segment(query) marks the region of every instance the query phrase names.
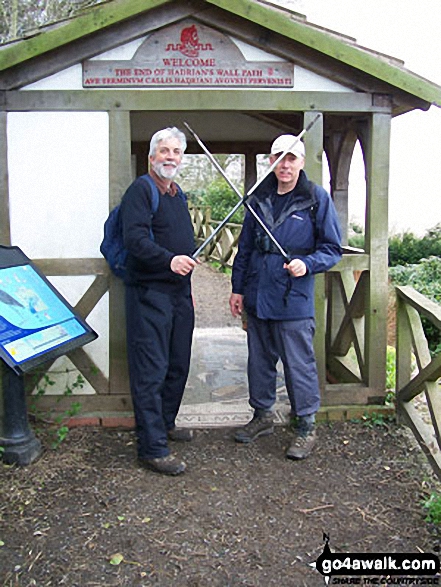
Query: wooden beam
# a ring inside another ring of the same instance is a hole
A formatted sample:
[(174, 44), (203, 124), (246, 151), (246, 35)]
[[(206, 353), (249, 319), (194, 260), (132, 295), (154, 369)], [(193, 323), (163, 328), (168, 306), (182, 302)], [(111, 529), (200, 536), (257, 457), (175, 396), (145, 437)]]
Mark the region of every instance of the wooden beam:
[(351, 383), (347, 384), (327, 385), (324, 392), (322, 404), (323, 406), (348, 405), (365, 405), (375, 403), (381, 403), (377, 390), (365, 386), (361, 384)]
[(415, 436), (419, 444), (430, 463), (433, 470), (439, 479), (441, 480), (441, 454), (440, 450), (431, 434), (432, 430), (430, 426), (423, 419), (421, 415), (413, 405), (409, 403), (404, 403), (400, 409), (400, 416), (403, 417)]
[[(231, 142), (219, 141), (203, 141), (208, 150), (213, 154), (237, 154), (250, 155), (254, 157), (258, 154), (267, 154), (270, 148), (270, 144), (269, 141), (258, 141), (254, 142), (248, 141), (236, 141), (232, 140)], [(199, 145), (194, 141), (188, 140), (187, 147), (185, 154), (203, 154), (203, 151)]]
[[(61, 413), (65, 412), (74, 402), (81, 401), (81, 413), (95, 413), (101, 416), (106, 412), (124, 413), (129, 411), (132, 412), (132, 403), (130, 393), (124, 393), (120, 391), (110, 394), (80, 395), (75, 395), (67, 397), (63, 396), (45, 395), (39, 398), (39, 409), (42, 411), (51, 411)], [(326, 406), (338, 406), (345, 405), (348, 410), (353, 406), (366, 406), (366, 411), (376, 398), (375, 394), (376, 390), (371, 389), (362, 385), (346, 384), (338, 385), (327, 385), (323, 393), (323, 406), (320, 411), (326, 411)]]
[(361, 385), (362, 383), (360, 372), (358, 365), (347, 357), (341, 357), (333, 355), (328, 358), (327, 364), (330, 371), (335, 378), (345, 383), (356, 383)]
[(422, 315), (431, 321), (437, 328), (441, 330), (441, 306), (437, 303), (429, 299), (409, 286), (397, 286), (396, 289), (398, 298), (403, 300), (407, 304), (413, 307)]
[(364, 327), (365, 305), (366, 291), (367, 273), (363, 272), (360, 278), (356, 284), (354, 278), (346, 272), (342, 272), (340, 281), (340, 291), (345, 313), (339, 329), (333, 342), (331, 348), (331, 354), (339, 357), (346, 356), (353, 342), (358, 362), (358, 366), (363, 377), (365, 372), (364, 341), (364, 336), (365, 332)]
[(101, 276), (97, 276), (91, 285), (84, 294), (74, 308), (84, 319), (88, 316), (108, 290), (109, 288), (109, 281), (107, 277)]
[(349, 270), (358, 271), (362, 272), (368, 270), (370, 265), (370, 259), (368, 253), (348, 253), (344, 252), (341, 260), (329, 271), (334, 272), (339, 272)]
[[(67, 355), (74, 365), (80, 372), (98, 394), (103, 394), (108, 393), (109, 387), (109, 381), (106, 377), (83, 348), (77, 348), (69, 353)], [(80, 395), (76, 395), (77, 400), (83, 396)]]
[(437, 381), (433, 381), (431, 382), (427, 382), (426, 385), (425, 393), (427, 404), (438, 445), (441, 449), (441, 398), (439, 382)]
[(92, 275), (102, 275), (108, 277), (109, 275), (109, 268), (106, 261), (100, 258), (66, 258), (62, 259), (34, 259), (32, 260), (35, 264), (42, 272), (45, 276), (69, 276)]
[(402, 297), (397, 296), (396, 313), (396, 394), (398, 395), (399, 390), (406, 386), (411, 379), (412, 367), (412, 337), (409, 323), (408, 314), (406, 310), (406, 304)]
[(293, 92), (268, 89), (255, 92), (240, 90), (205, 90), (189, 91), (180, 89), (148, 90), (95, 90), (39, 90), (0, 92), (0, 102), (4, 102), (4, 109), (8, 111), (166, 111), (182, 112), (219, 110), (217, 111), (266, 112), (294, 111), (305, 112), (316, 111), (341, 114), (375, 112), (383, 112), (390, 113), (390, 106), (373, 106), (371, 94), (348, 92)]
[(431, 362), (431, 356), (428, 343), (422, 324), (420, 315), (416, 309), (406, 304), (405, 309), (407, 314), (408, 322), (408, 326), (411, 336), (412, 346), (416, 359), (419, 371)]
[[(107, 393), (101, 393), (93, 395), (80, 395), (64, 396), (44, 395), (39, 398), (38, 402), (38, 406), (41, 411), (48, 411), (61, 413), (65, 413), (74, 402), (81, 401), (81, 412), (84, 413), (92, 412), (102, 414), (106, 412), (125, 412), (133, 410), (131, 398), (129, 393), (116, 392), (111, 395)], [(32, 399), (28, 397), (28, 403)]]
[(441, 354), (433, 358), (430, 364), (425, 367), (406, 385), (397, 393), (397, 400), (403, 403), (408, 402), (424, 390), (425, 382), (435, 382), (441, 375)]

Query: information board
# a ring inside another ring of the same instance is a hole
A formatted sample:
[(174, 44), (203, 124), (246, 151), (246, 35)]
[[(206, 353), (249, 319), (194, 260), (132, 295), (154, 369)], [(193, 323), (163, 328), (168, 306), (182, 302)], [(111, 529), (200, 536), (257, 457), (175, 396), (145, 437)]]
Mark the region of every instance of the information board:
[(0, 358), (18, 374), (30, 371), (39, 365), (62, 355), (97, 338), (97, 334), (91, 328), (75, 311), (56, 289), (18, 247), (0, 246)]

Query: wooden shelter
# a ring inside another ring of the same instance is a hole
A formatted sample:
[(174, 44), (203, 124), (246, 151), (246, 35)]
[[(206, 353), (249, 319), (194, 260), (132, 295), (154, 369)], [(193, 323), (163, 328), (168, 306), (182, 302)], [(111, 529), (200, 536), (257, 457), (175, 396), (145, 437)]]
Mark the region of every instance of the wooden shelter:
[[(117, 204), (136, 172), (144, 171), (149, 138), (155, 130), (172, 124), (182, 128), (185, 120), (202, 136), (211, 152), (245, 154), (247, 186), (256, 178), (256, 154), (266, 153), (272, 140), (280, 133), (299, 133), (315, 116), (321, 117), (305, 137), (308, 177), (322, 183), (322, 152), (326, 153), (331, 179), (331, 189), (347, 244), (348, 210), (348, 175), (354, 147), (359, 140), (363, 153), (366, 171), (365, 250), (345, 250), (344, 258), (332, 272), (317, 278), (316, 295), (317, 322), (316, 345), (324, 406), (381, 403), (385, 393), (388, 286), (387, 264), (389, 156), (391, 119), (414, 109), (426, 110), (433, 104), (441, 105), (441, 88), (405, 69), (401, 61), (359, 46), (354, 39), (312, 24), (303, 16), (264, 0), (111, 0), (86, 10), (76, 17), (31, 32), (26, 38), (0, 47), (0, 243), (21, 245), (31, 235), (26, 253), (35, 260), (48, 276), (56, 276), (62, 288), (70, 292), (69, 280), (83, 276), (90, 280), (74, 304), (87, 319), (105, 297), (105, 328), (98, 328), (101, 344), (107, 346), (98, 361), (88, 347), (73, 351), (68, 357), (89, 383), (90, 393), (81, 400), (86, 411), (119, 411), (130, 406), (125, 350), (122, 284), (110, 274), (98, 251), (107, 210)], [(82, 198), (49, 184), (41, 198), (50, 209), (47, 226), (34, 221), (38, 212), (33, 192), (44, 185), (48, 170), (57, 172), (56, 142), (46, 167), (32, 171), (31, 184), (25, 182), (29, 162), (28, 143), (34, 144), (38, 132), (42, 150), (51, 144), (51, 130), (37, 116), (43, 113), (69, 114), (65, 144), (72, 142), (77, 120), (99, 120), (97, 135), (83, 131), (84, 148), (106, 149), (109, 158), (98, 157), (75, 171), (79, 182), (89, 170), (91, 177), (104, 172), (106, 206), (92, 215), (97, 193)], [(71, 206), (86, 223), (85, 228), (62, 218), (60, 233), (54, 235), (49, 216)], [(72, 231), (77, 242), (54, 255), (41, 253), (36, 243), (54, 238), (67, 242)], [(80, 241), (88, 244), (80, 254), (71, 254)], [(188, 154), (200, 152), (189, 136)]]

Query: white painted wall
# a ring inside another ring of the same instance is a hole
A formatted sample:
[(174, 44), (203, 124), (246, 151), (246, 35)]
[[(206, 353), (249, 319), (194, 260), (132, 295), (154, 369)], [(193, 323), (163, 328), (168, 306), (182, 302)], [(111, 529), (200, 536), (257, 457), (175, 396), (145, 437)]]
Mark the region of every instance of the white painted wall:
[(108, 113), (25, 112), (8, 114), (7, 123), (11, 229), (12, 244), (19, 244), (30, 257), (40, 258), (98, 257), (102, 225), (108, 213), (109, 153)]
[[(102, 239), (103, 225), (108, 213), (109, 187), (109, 125), (107, 113), (19, 112), (8, 114), (7, 122), (9, 188), (12, 245), (18, 245), (29, 258), (100, 258), (99, 246)], [(103, 372), (108, 373), (108, 301), (106, 296), (100, 302), (86, 321), (98, 332), (99, 338), (88, 345), (86, 349)], [(72, 305), (76, 304), (92, 282), (92, 276), (50, 278), (59, 291)]]

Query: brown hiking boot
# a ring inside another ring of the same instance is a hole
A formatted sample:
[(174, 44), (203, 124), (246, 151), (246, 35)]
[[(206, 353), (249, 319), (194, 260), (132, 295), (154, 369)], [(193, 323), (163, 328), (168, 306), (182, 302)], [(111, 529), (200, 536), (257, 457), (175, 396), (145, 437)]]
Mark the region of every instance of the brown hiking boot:
[(170, 454), (168, 456), (151, 459), (139, 458), (138, 461), (141, 466), (148, 469), (161, 474), (170, 475), (175, 476), (184, 473), (186, 467), (185, 463), (181, 461), (177, 458)]
[(274, 433), (274, 419), (273, 414), (267, 414), (263, 416), (254, 416), (250, 422), (237, 430), (234, 436), (236, 442), (245, 443), (249, 443), (261, 436), (265, 436)]
[(168, 438), (173, 441), (180, 442), (189, 442), (193, 440), (193, 430), (186, 428), (181, 428), (175, 427), (167, 432)]
[(315, 428), (301, 433), (297, 432), (286, 454), (287, 458), (295, 460), (301, 460), (305, 459), (309, 456), (313, 449), (316, 443), (317, 438)]

